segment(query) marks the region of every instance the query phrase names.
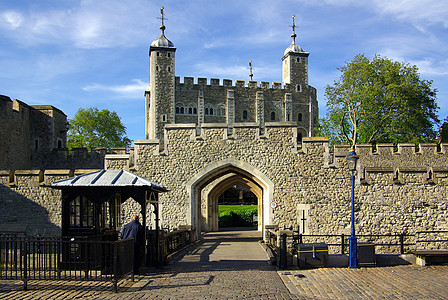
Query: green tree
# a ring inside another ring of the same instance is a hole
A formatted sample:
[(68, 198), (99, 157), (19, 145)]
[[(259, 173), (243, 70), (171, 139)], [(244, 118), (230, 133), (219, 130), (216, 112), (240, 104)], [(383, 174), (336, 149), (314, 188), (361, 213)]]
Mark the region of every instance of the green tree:
[(440, 142), (444, 142), (444, 143), (448, 142), (448, 118), (447, 116), (443, 122), (442, 126), (440, 127), (439, 132), (440, 133), (439, 138)]
[(374, 143), (425, 142), (436, 137), (435, 125), (440, 123), (437, 114), (438, 108), (436, 100), (437, 89), (432, 88), (432, 81), (421, 80), (417, 67), (383, 58), (377, 55), (371, 60), (362, 55), (357, 55), (354, 60), (339, 68), (342, 76), (331, 86), (326, 86), (327, 110), (326, 122), (333, 130), (334, 140), (341, 140), (352, 145), (359, 143)]
[(126, 128), (122, 123), (116, 112), (105, 109), (99, 110), (95, 107), (87, 108), (88, 109), (79, 108), (73, 119), (69, 119), (70, 127), (69, 126), (67, 146), (70, 149), (74, 148), (85, 147), (90, 150), (97, 147), (104, 147), (108, 149), (112, 147), (129, 147), (132, 141), (126, 136)]

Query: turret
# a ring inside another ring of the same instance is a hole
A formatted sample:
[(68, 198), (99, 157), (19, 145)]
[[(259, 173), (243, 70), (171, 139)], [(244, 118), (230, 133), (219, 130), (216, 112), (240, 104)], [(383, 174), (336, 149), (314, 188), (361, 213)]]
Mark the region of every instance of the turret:
[(292, 24), (293, 33), (291, 34), (292, 42), (290, 46), (286, 49), (282, 58), (283, 64), (283, 85), (289, 84), (290, 88), (298, 92), (300, 92), (308, 87), (308, 59), (309, 53), (304, 51), (299, 45), (297, 45), (295, 40), (297, 36), (295, 32), (295, 16), (293, 16), (293, 26)]
[(151, 43), (149, 50), (150, 62), (150, 82), (149, 86), (145, 92), (146, 108), (146, 139), (163, 139), (164, 124), (169, 123), (174, 123), (175, 97), (175, 53), (176, 49), (173, 43), (165, 37), (164, 12), (163, 6), (161, 12), (161, 17), (162, 23), (160, 27), (161, 31), (161, 35)]

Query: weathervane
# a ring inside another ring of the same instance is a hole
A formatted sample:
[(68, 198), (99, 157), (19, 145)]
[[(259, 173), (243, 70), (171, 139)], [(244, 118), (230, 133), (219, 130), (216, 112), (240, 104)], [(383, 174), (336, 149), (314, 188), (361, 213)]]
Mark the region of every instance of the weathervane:
[(253, 80), (253, 74), (252, 70), (253, 72), (252, 61), (251, 59), (249, 63), (250, 72), (249, 76), (251, 81)]
[(162, 21), (162, 25), (160, 26), (164, 26), (164, 20), (167, 20), (167, 18), (165, 18), (164, 9), (164, 7), (162, 6), (160, 11), (161, 15), (162, 16), (157, 18), (160, 19)]
[(296, 25), (295, 24), (295, 14), (292, 16), (293, 20), (293, 24), (288, 27), (291, 27), (293, 31), (293, 33), (291, 35), (292, 39), (293, 37), (293, 41), (295, 44), (295, 39), (297, 35), (296, 36), (295, 29)]

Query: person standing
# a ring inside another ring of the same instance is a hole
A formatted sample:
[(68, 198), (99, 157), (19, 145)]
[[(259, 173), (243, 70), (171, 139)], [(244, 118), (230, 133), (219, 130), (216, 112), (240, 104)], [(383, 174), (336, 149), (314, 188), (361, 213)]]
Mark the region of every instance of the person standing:
[(141, 257), (144, 244), (144, 227), (139, 223), (139, 219), (138, 215), (134, 215), (131, 222), (125, 225), (122, 231), (121, 235), (121, 239), (125, 239), (134, 238), (134, 274), (139, 275), (140, 271)]

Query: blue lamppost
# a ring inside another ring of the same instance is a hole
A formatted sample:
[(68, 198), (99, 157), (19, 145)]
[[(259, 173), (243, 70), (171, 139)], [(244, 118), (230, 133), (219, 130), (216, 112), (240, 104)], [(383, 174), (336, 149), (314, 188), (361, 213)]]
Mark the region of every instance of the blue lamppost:
[(350, 173), (351, 185), (351, 235), (349, 239), (349, 268), (357, 268), (357, 239), (355, 235), (355, 226), (354, 203), (354, 194), (355, 176), (356, 168), (358, 157), (355, 152), (353, 147), (346, 159)]

